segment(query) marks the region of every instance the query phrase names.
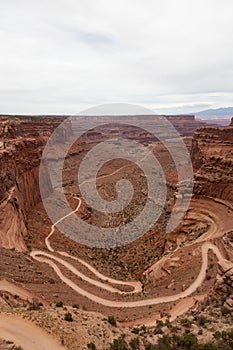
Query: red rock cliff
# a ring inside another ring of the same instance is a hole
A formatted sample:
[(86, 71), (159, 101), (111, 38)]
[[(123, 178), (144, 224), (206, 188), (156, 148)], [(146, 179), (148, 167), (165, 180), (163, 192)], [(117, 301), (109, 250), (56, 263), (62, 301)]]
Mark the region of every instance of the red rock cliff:
[(198, 129), (194, 134), (191, 153), (194, 168), (198, 169), (198, 170), (195, 176), (195, 182), (194, 191), (195, 195), (209, 196), (229, 201), (233, 203), (233, 125), (225, 128), (208, 128)]
[[(0, 246), (7, 248), (14, 248), (20, 251), (27, 250), (23, 239), (27, 233), (27, 213), (41, 200), (39, 186), (39, 168), (41, 155), (45, 144), (52, 131), (58, 123), (49, 123), (47, 124), (37, 120), (32, 122), (7, 120), (6, 118), (1, 118), (0, 121)], [(63, 135), (59, 135), (59, 141), (68, 139), (65, 131)], [(46, 191), (50, 192), (51, 190), (49, 179), (46, 182), (48, 187)]]

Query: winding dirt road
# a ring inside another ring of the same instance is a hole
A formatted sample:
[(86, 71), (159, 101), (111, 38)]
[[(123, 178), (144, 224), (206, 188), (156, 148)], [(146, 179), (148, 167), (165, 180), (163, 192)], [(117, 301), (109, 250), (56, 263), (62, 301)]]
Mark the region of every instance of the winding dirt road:
[[(158, 297), (149, 299), (134, 301), (114, 301), (97, 296), (83, 289), (76, 284), (71, 280), (64, 275), (56, 264), (52, 261), (50, 259), (54, 260), (60, 263), (60, 264), (76, 274), (74, 270), (78, 271), (74, 267), (62, 259), (56, 257), (44, 252), (40, 251), (32, 252), (31, 255), (34, 258), (42, 262), (45, 262), (51, 266), (57, 274), (60, 279), (75, 291), (80, 294), (86, 297), (95, 302), (103, 305), (108, 307), (117, 308), (128, 308), (145, 306), (177, 301), (178, 300), (190, 296), (197, 288), (201, 286), (206, 276), (206, 272), (208, 264), (208, 251), (211, 250), (215, 253), (219, 261), (224, 260), (223, 256), (217, 247), (213, 244), (209, 242), (205, 242), (202, 246), (202, 266), (198, 276), (196, 279), (187, 289), (180, 293), (174, 295), (168, 296)], [(98, 287), (101, 287), (99, 281), (92, 280), (91, 283)], [(43, 258), (38, 258), (39, 255), (45, 256), (51, 258), (49, 259)], [(89, 277), (84, 276), (85, 281), (89, 281)]]
[[(101, 305), (113, 308), (131, 308), (140, 307), (170, 302), (179, 301), (177, 305), (171, 311), (172, 319), (185, 312), (191, 307), (203, 296), (191, 296), (203, 282), (206, 276), (206, 272), (208, 265), (208, 253), (210, 249), (216, 256), (220, 263), (225, 260), (217, 246), (209, 241), (212, 237), (216, 237), (216, 231), (223, 233), (224, 227), (217, 227), (213, 219), (213, 227), (206, 234), (199, 238), (201, 244), (202, 265), (198, 275), (194, 282), (185, 290), (174, 295), (133, 301), (115, 301), (100, 297), (92, 293), (85, 290), (64, 275), (58, 265), (61, 265), (78, 277), (97, 287), (112, 293), (125, 294), (139, 293), (143, 290), (141, 283), (137, 281), (126, 281), (116, 280), (104, 275), (98, 271), (92, 266), (82, 259), (72, 256), (65, 252), (59, 251), (55, 251), (50, 244), (50, 239), (54, 233), (56, 224), (78, 211), (82, 203), (81, 199), (76, 197), (78, 204), (76, 208), (53, 224), (48, 235), (45, 239), (45, 242), (48, 252), (39, 250), (30, 252), (32, 258), (41, 262), (46, 263), (51, 266), (59, 278), (68, 286), (78, 293)], [(65, 349), (49, 335), (38, 327), (25, 320), (4, 316), (0, 316), (0, 336), (21, 345), (26, 350), (54, 350)], [(70, 263), (61, 258), (62, 256), (77, 261), (90, 270), (99, 280), (96, 280), (85, 275)], [(117, 285), (125, 285), (133, 287), (133, 291), (129, 292), (124, 292), (108, 284), (110, 283)], [(15, 288), (7, 282), (0, 282), (0, 290), (1, 288), (15, 293)], [(153, 326), (156, 322), (155, 315), (147, 320), (142, 320), (144, 325)], [(17, 290), (17, 294), (21, 293), (23, 298), (25, 292), (21, 290)], [(137, 325), (139, 320), (131, 321)], [(205, 215), (204, 210), (199, 215)], [(110, 175), (105, 175), (101, 177), (106, 177)], [(54, 254), (59, 254), (61, 257)]]
[[(91, 284), (99, 288), (101, 288), (113, 293), (126, 294), (126, 292), (123, 292), (109, 285), (108, 283), (112, 283), (120, 285), (129, 285), (134, 288), (133, 292), (127, 292), (127, 294), (132, 293), (137, 293), (141, 291), (141, 283), (136, 281), (124, 281), (116, 280), (102, 274), (85, 261), (70, 255), (65, 252), (55, 252), (62, 256), (71, 258), (81, 263), (100, 279), (105, 282), (99, 281), (91, 278), (78, 271), (74, 266), (63, 259), (49, 253), (42, 251), (32, 251), (31, 256), (38, 261), (46, 263), (52, 267), (60, 279), (71, 288), (78, 293), (88, 298), (93, 301), (102, 305), (114, 308), (122, 308), (120, 307), (128, 308), (145, 306), (176, 301), (180, 299), (186, 298), (196, 291), (197, 288), (201, 286), (206, 276), (206, 272), (208, 264), (208, 251), (212, 250), (217, 257), (218, 261), (225, 260), (218, 248), (209, 241), (205, 241), (202, 245), (201, 251), (202, 255), (202, 265), (199, 274), (194, 282), (185, 290), (177, 294), (169, 296), (165, 296), (142, 300), (132, 301), (114, 301), (104, 298), (98, 296), (83, 289), (62, 273), (59, 267), (55, 262), (56, 262), (65, 267), (77, 276)], [(56, 223), (51, 226), (51, 230), (45, 240), (46, 246), (50, 252), (54, 252), (49, 241), (54, 232)], [(69, 216), (73, 213), (78, 211), (81, 205), (81, 198), (78, 198), (78, 204), (75, 210), (60, 219), (57, 223)], [(211, 229), (211, 234), (215, 234), (215, 230)], [(208, 234), (208, 239), (212, 238)]]

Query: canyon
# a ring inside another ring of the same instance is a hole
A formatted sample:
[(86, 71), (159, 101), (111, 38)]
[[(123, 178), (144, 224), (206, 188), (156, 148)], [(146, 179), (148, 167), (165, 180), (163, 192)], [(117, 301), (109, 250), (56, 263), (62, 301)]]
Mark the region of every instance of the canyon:
[[(66, 116), (61, 117), (39, 116), (35, 117), (3, 116), (0, 119), (0, 246), (2, 257), (0, 277), (2, 281), (7, 280), (39, 299), (45, 306), (62, 300), (70, 309), (75, 303), (84, 306), (91, 312), (114, 316), (120, 326), (126, 331), (137, 325), (155, 326), (157, 320), (169, 317), (173, 320), (201, 304), (208, 294), (226, 295), (226, 288), (223, 275), (232, 270), (233, 252), (231, 245), (233, 216), (233, 119), (228, 127), (220, 127), (210, 126), (196, 120), (194, 116), (166, 116), (180, 134), (190, 153), (194, 171), (193, 197), (184, 219), (174, 232), (166, 234), (165, 228), (176, 199), (177, 187), (177, 172), (168, 151), (161, 142), (149, 133), (129, 125), (124, 127), (115, 123), (114, 117), (107, 117), (107, 126), (100, 126), (87, 132), (70, 149), (64, 163), (63, 174), (63, 187), (72, 212), (59, 218), (60, 223), (72, 214), (76, 214), (85, 221), (101, 227), (117, 226), (130, 220), (143, 206), (147, 192), (145, 181), (140, 171), (131, 164), (119, 159), (103, 167), (98, 174), (97, 183), (99, 192), (110, 201), (115, 197), (114, 183), (123, 177), (136, 182), (134, 202), (122, 215), (110, 217), (94, 210), (82, 200), (76, 177), (76, 169), (90, 149), (98, 143), (110, 138), (128, 137), (148, 146), (158, 158), (163, 167), (167, 182), (167, 195), (165, 207), (157, 223), (143, 236), (126, 246), (108, 250), (88, 247), (74, 241), (60, 232), (48, 217), (42, 203), (39, 182), (40, 163), (44, 147), (55, 130), (52, 146), (58, 156), (54, 162), (59, 162), (59, 152), (78, 128), (82, 129), (96, 120), (101, 121), (101, 117), (82, 116), (64, 123), (62, 129), (57, 131), (58, 125), (66, 120)], [(48, 199), (57, 189), (53, 189), (48, 172), (44, 166), (44, 173), (40, 174), (44, 185), (43, 192)], [(156, 116), (127, 116), (127, 124), (133, 123), (141, 118), (149, 130)], [(233, 294), (232, 282), (228, 282), (225, 307), (233, 309), (231, 301)], [(4, 281), (4, 293), (12, 293), (12, 284), (10, 288)], [(210, 258), (214, 267), (209, 272)], [(59, 207), (63, 208), (63, 203), (59, 202)], [(232, 274), (227, 273), (230, 281)], [(207, 279), (208, 272), (212, 278)]]
[(201, 129), (195, 132), (193, 138), (193, 145), (191, 154), (193, 161), (193, 166), (197, 168), (198, 170), (195, 177), (195, 195), (208, 196), (225, 200), (231, 203), (233, 202), (233, 185), (232, 181), (233, 171), (233, 141), (232, 130), (233, 122), (231, 121), (230, 127), (220, 128), (207, 128)]

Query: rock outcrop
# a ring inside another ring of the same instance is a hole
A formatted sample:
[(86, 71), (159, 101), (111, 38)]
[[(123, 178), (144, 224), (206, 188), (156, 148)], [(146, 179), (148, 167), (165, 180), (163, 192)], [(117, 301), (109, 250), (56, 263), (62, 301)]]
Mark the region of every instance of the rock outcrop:
[(233, 126), (221, 128), (206, 128), (198, 129), (194, 134), (191, 152), (191, 154), (193, 165), (196, 170), (194, 191), (195, 195), (207, 196), (222, 199), (233, 203)]
[(231, 310), (233, 310), (233, 263), (227, 260), (223, 260), (218, 263), (218, 273), (216, 279), (215, 285), (214, 286), (214, 290), (220, 295), (226, 295), (226, 299), (224, 305), (226, 307)]
[[(41, 156), (44, 146), (52, 132), (62, 120), (49, 121), (37, 119), (29, 121), (27, 120), (16, 120), (4, 118), (0, 118), (0, 215), (0, 246), (11, 249), (14, 248), (20, 251), (25, 251), (26, 247), (24, 241), (25, 236), (27, 233), (27, 214), (35, 205), (41, 201), (39, 185), (39, 168)], [(71, 131), (69, 125), (65, 125), (63, 132), (58, 136), (58, 142), (66, 142)], [(47, 174), (45, 174), (47, 188), (44, 190), (49, 194), (51, 191), (51, 185)]]

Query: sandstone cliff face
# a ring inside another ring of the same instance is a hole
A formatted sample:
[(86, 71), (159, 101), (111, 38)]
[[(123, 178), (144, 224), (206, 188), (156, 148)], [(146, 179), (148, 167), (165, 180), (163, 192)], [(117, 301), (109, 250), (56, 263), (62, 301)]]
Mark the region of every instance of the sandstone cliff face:
[(213, 197), (229, 201), (233, 203), (233, 126), (222, 128), (208, 128), (198, 129), (194, 134), (191, 152), (192, 159), (194, 168), (198, 169), (195, 178), (194, 194)]
[(40, 196), (38, 179), (39, 169), (39, 161), (41, 153), (41, 145), (35, 140), (25, 141), (27, 140), (23, 140), (6, 149), (0, 153), (0, 180), (1, 178), (0, 188), (0, 245), (6, 248), (15, 248), (19, 250), (25, 250), (24, 237), (27, 231), (26, 228), (26, 217), (29, 210), (40, 201)]
[[(37, 139), (26, 136), (19, 138), (18, 133), (21, 126), (11, 120), (9, 123), (10, 129), (5, 127), (6, 122), (4, 120), (4, 128), (0, 120), (1, 139), (0, 152), (0, 246), (11, 249), (14, 248), (20, 251), (26, 250), (24, 239), (27, 232), (27, 215), (31, 208), (37, 204), (41, 200), (39, 186), (39, 171), (40, 159), (45, 142), (45, 139), (38, 137)], [(48, 180), (48, 194), (50, 191)]]

